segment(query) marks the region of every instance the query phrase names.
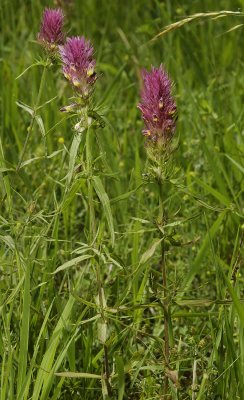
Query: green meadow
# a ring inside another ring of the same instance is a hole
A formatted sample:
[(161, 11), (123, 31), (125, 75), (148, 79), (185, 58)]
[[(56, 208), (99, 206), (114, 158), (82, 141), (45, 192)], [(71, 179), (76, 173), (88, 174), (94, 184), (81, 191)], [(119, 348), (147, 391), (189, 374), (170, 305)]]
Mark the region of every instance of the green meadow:
[[(171, 0), (100, 0), (34, 1), (0, 0), (0, 102), (1, 106), (0, 127), (0, 400), (113, 399), (124, 400), (227, 400), (244, 399), (244, 356), (243, 211), (244, 53), (243, 48), (244, 0)], [(74, 93), (62, 73), (60, 63), (47, 63), (45, 52), (37, 39), (44, 7), (61, 7), (65, 15), (65, 30), (68, 36), (84, 36), (94, 45), (97, 76), (92, 102), (96, 115), (95, 122), (77, 138), (77, 115), (59, 110), (71, 103)], [(173, 92), (178, 112), (177, 126), (172, 143), (174, 150), (160, 194), (152, 177), (143, 134), (143, 122), (137, 106), (140, 100), (142, 68), (158, 67), (162, 63), (174, 83)], [(162, 269), (162, 247), (167, 273), (167, 288)]]

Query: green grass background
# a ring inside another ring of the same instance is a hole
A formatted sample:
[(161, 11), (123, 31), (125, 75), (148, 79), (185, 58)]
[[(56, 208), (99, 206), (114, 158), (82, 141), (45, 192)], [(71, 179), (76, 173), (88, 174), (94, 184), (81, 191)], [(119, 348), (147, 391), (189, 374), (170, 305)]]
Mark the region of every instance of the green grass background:
[[(58, 66), (47, 70), (38, 110), (21, 168), (16, 172), (31, 119), (30, 113), (15, 102), (21, 102), (32, 108), (36, 105), (43, 66), (34, 66), (15, 79), (28, 67), (43, 57), (42, 48), (35, 42), (44, 6), (55, 6), (59, 2), (0, 0), (1, 34), (0, 75), (1, 79), (0, 206), (0, 360), (1, 382), (0, 400), (13, 399), (106, 399), (104, 384), (96, 375), (103, 374), (104, 332), (106, 328), (106, 340), (114, 399), (244, 399), (243, 273), (241, 269), (243, 217), (243, 55), (243, 16), (227, 16), (219, 18), (202, 17), (151, 42), (152, 38), (167, 25), (193, 14), (224, 10), (237, 11), (244, 8), (242, 0), (144, 1), (89, 0), (61, 2), (66, 16), (66, 28), (69, 35), (85, 35), (94, 45), (99, 75), (94, 99), (106, 121), (106, 128), (90, 132), (90, 144), (83, 135), (70, 186), (65, 179), (70, 170), (70, 149), (74, 134), (73, 126), (77, 122), (58, 111), (69, 103), (72, 92), (65, 81)], [(171, 354), (171, 370), (178, 374), (177, 385), (170, 381), (169, 395), (163, 397), (164, 362), (163, 351), (163, 287), (159, 264), (160, 254), (155, 223), (158, 213), (157, 189), (147, 178), (146, 155), (141, 132), (142, 124), (137, 106), (140, 89), (140, 68), (165, 64), (173, 81), (179, 116), (177, 127), (178, 150), (175, 154), (175, 172), (172, 180), (164, 186), (167, 233), (173, 240), (166, 250), (172, 323)], [(99, 283), (104, 289), (104, 320), (97, 300)], [(79, 372), (80, 376), (55, 376), (57, 372)], [(92, 154), (89, 164), (84, 163), (84, 155), (90, 147)]]

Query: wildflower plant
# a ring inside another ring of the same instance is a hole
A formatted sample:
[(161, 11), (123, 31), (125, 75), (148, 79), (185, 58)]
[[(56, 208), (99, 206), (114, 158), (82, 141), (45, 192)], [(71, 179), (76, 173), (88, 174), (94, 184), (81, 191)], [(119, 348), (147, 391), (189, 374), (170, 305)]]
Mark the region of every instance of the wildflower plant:
[(76, 131), (81, 133), (93, 123), (99, 121), (98, 125), (103, 126), (103, 123), (100, 116), (97, 114), (91, 101), (91, 97), (94, 91), (94, 85), (97, 79), (97, 74), (95, 71), (96, 61), (94, 57), (94, 49), (89, 41), (83, 37), (68, 37), (64, 45), (59, 47), (60, 55), (62, 63), (62, 70), (65, 78), (67, 79), (74, 91), (74, 96), (71, 104), (62, 108), (61, 111), (75, 114), (79, 116), (79, 120), (74, 127)]
[(166, 71), (164, 70), (162, 64), (158, 69), (152, 66), (151, 71), (143, 70), (142, 73), (142, 77), (144, 86), (141, 93), (141, 101), (138, 106), (142, 114), (142, 117), (145, 123), (146, 129), (143, 130), (143, 133), (151, 143), (161, 147), (166, 147), (172, 138), (176, 126), (175, 121), (176, 109), (176, 105), (171, 93), (171, 82)]
[(43, 13), (41, 24), (40, 31), (37, 36), (39, 43), (46, 49), (48, 53), (53, 54), (57, 53), (59, 45), (63, 44), (65, 36), (63, 32), (64, 19), (64, 15), (62, 9), (52, 9), (46, 8)]
[[(83, 133), (85, 134), (85, 145), (86, 151), (81, 160), (84, 170), (81, 174), (86, 177), (87, 181), (88, 200), (89, 206), (88, 212), (89, 220), (89, 232), (88, 239), (93, 246), (97, 248), (96, 237), (100, 228), (96, 222), (94, 206), (94, 190), (102, 203), (101, 196), (107, 196), (104, 190), (100, 176), (93, 176), (93, 153), (92, 149), (93, 141), (93, 127), (98, 125), (103, 127), (103, 122), (100, 116), (96, 112), (92, 101), (91, 100), (97, 78), (95, 70), (96, 61), (94, 57), (94, 50), (89, 40), (81, 36), (67, 38), (65, 44), (59, 47), (60, 55), (62, 63), (62, 69), (64, 76), (73, 89), (74, 93), (71, 104), (62, 108), (61, 111), (71, 113), (75, 116), (78, 116), (78, 121), (74, 127), (75, 132), (70, 151), (70, 155), (69, 172), (67, 176), (67, 189), (69, 190), (75, 166), (75, 161), (78, 155)], [(112, 391), (110, 382), (110, 378), (107, 339), (107, 322), (104, 310), (106, 306), (106, 301), (103, 286), (103, 273), (100, 267), (100, 261), (94, 261), (94, 269), (97, 282), (98, 294), (96, 299), (101, 317), (98, 323), (98, 338), (103, 346), (104, 356), (103, 370), (104, 378), (102, 389), (104, 398), (111, 397)]]
[[(39, 125), (42, 131), (42, 122), (37, 114), (37, 111), (40, 107), (40, 103), (43, 92), (44, 84), (46, 79), (46, 75), (47, 69), (53, 66), (59, 58), (58, 47), (60, 45), (64, 42), (65, 35), (63, 31), (64, 19), (64, 15), (61, 9), (54, 9), (46, 8), (43, 12), (39, 33), (37, 35), (37, 40), (40, 45), (45, 49), (45, 57), (33, 64), (29, 67), (21, 74), (18, 76), (20, 77), (29, 69), (34, 66), (42, 67), (42, 71), (38, 93), (36, 101), (33, 107), (31, 108), (32, 116), (29, 126), (27, 130), (27, 134), (20, 158), (16, 169), (18, 172), (21, 167), (27, 148), (28, 143), (32, 132), (35, 120)], [(18, 103), (19, 106), (24, 109), (30, 109), (30, 107), (22, 104)]]
[[(241, 268), (241, 251), (243, 247), (241, 139), (242, 92), (241, 29), (230, 30), (229, 22), (236, 25), (244, 14), (239, 12), (199, 13), (200, 4), (180, 4), (185, 18), (173, 23), (168, 8), (150, 1), (142, 13), (138, 13), (138, 2), (130, 2), (130, 13), (123, 30), (118, 29), (118, 21), (128, 14), (128, 6), (111, 7), (113, 1), (73, 2), (73, 10), (67, 8), (68, 0), (54, 0), (55, 8), (41, 9), (43, 2), (19, 2), (2, 1), (1, 11), (3, 52), (1, 74), (2, 80), (0, 146), (0, 240), (1, 302), (0, 333), (1, 400), (77, 398), (86, 399), (191, 399), (241, 398), (244, 392), (243, 280)], [(162, 51), (162, 41), (155, 40), (153, 46), (144, 46), (155, 26), (158, 11), (167, 27), (157, 36), (163, 39), (165, 55), (170, 52), (174, 43), (174, 70), (177, 77), (187, 69), (188, 79), (181, 80), (180, 91), (174, 99), (172, 82), (163, 65), (150, 67), (142, 71), (142, 89), (138, 109), (134, 106), (137, 95), (134, 78), (143, 59), (154, 59)], [(178, 94), (184, 101), (181, 108), (184, 141), (179, 155), (180, 173), (177, 180), (175, 159), (179, 127), (177, 123)], [(186, 49), (202, 60), (201, 66), (185, 56)], [(225, 16), (218, 28), (214, 29), (213, 16)], [(193, 22), (211, 19), (205, 30)], [(106, 119), (106, 109), (110, 118), (105, 131), (98, 129)], [(66, 31), (66, 15), (72, 17), (71, 29)], [(133, 135), (139, 121), (143, 131)], [(218, 32), (229, 32), (222, 41)], [(140, 157), (142, 141), (146, 157)], [(98, 48), (93, 35), (101, 39)], [(77, 29), (89, 26), (88, 33)], [(216, 60), (212, 67), (208, 62), (209, 58)], [(102, 91), (100, 70), (104, 74)], [(207, 91), (201, 80), (210, 84)], [(193, 94), (186, 99), (184, 95), (187, 91)], [(145, 161), (144, 178), (140, 175)], [(217, 38), (210, 47), (211, 38)]]
[(160, 265), (162, 270), (164, 319), (164, 345), (165, 373), (165, 379), (164, 394), (167, 395), (168, 385), (168, 377), (171, 373), (169, 368), (170, 358), (170, 337), (172, 337), (169, 301), (167, 278), (166, 259), (165, 261), (166, 241), (167, 237), (164, 229), (166, 214), (163, 206), (164, 198), (164, 191), (163, 193), (164, 184), (170, 177), (172, 173), (172, 155), (173, 151), (172, 142), (176, 128), (177, 112), (176, 104), (172, 94), (172, 83), (167, 73), (161, 64), (159, 68), (151, 67), (151, 71), (143, 70), (142, 73), (143, 87), (141, 93), (141, 100), (137, 107), (140, 109), (145, 126), (142, 132), (145, 137), (145, 146), (147, 151), (149, 167), (149, 176), (156, 184), (158, 188), (159, 202), (159, 214), (156, 223), (160, 237), (159, 243), (161, 243), (161, 260)]
[(145, 143), (148, 157), (151, 163), (151, 170), (159, 179), (168, 176), (168, 168), (167, 168), (172, 151), (173, 150), (171, 144), (174, 134), (176, 126), (177, 114), (176, 103), (171, 93), (172, 89), (172, 84), (168, 75), (161, 64), (159, 68), (151, 67), (151, 71), (142, 70), (143, 87), (141, 93), (141, 100), (137, 107), (140, 109), (145, 126), (142, 132), (146, 139)]
[[(84, 36), (66, 37), (63, 29), (64, 21), (64, 15), (61, 9), (52, 9), (46, 8), (43, 13), (39, 32), (37, 36), (37, 41), (45, 51), (45, 58), (34, 65), (42, 66), (43, 68), (37, 100), (32, 111), (32, 117), (18, 166), (17, 170), (22, 167), (22, 163), (33, 126), (36, 121), (44, 130), (44, 124), (39, 114), (41, 100), (46, 77), (46, 69), (54, 65), (60, 66), (64, 75), (73, 92), (70, 104), (61, 108), (61, 112), (70, 113), (69, 117), (79, 118), (73, 124), (74, 132), (69, 151), (68, 173), (65, 178), (65, 186), (60, 202), (57, 206), (57, 213), (62, 212), (63, 206), (72, 192), (77, 186), (77, 179), (86, 179), (85, 195), (87, 199), (87, 211), (85, 218), (88, 223), (87, 240), (94, 249), (100, 245), (97, 241), (101, 227), (96, 221), (94, 205), (96, 196), (96, 204), (101, 203), (110, 213), (108, 217), (110, 229), (112, 224), (110, 206), (108, 205), (107, 196), (100, 177), (94, 175), (93, 166), (95, 162), (93, 149), (94, 141), (94, 127), (105, 125), (102, 119), (97, 113), (92, 98), (97, 78), (95, 70), (96, 62), (94, 55), (94, 49), (90, 42)], [(102, 389), (104, 396), (111, 396), (112, 391), (110, 381), (110, 376), (107, 341), (107, 322), (105, 313), (106, 301), (103, 286), (103, 272), (100, 267), (100, 260), (94, 260), (92, 264), (97, 282), (97, 292), (96, 301), (101, 317), (97, 322), (98, 338), (103, 347), (104, 359), (102, 366), (103, 385)], [(114, 241), (114, 232), (112, 228), (112, 245)], [(42, 380), (42, 373), (40, 372), (37, 379)], [(26, 110), (27, 106), (19, 105)], [(77, 163), (79, 167), (79, 173), (74, 171), (78, 171)], [(21, 370), (18, 375), (21, 377)]]
[(65, 77), (71, 84), (77, 93), (85, 102), (93, 92), (93, 86), (96, 81), (97, 77), (95, 70), (95, 66), (96, 62), (94, 58), (94, 50), (89, 41), (83, 37), (74, 37), (68, 38), (64, 46), (60, 46), (60, 52), (63, 65), (63, 72)]

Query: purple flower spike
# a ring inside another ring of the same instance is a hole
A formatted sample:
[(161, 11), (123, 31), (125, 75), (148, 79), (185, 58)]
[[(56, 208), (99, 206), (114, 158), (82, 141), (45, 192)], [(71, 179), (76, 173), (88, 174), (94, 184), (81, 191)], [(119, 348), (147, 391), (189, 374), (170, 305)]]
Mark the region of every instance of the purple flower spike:
[(81, 96), (85, 100), (89, 97), (93, 90), (93, 85), (98, 77), (94, 71), (96, 62), (93, 56), (94, 50), (89, 41), (83, 37), (74, 37), (68, 38), (64, 46), (60, 46), (60, 52), (63, 64), (63, 70), (64, 76), (68, 79), (75, 89)]
[(142, 114), (146, 129), (142, 133), (150, 140), (157, 143), (159, 142), (165, 144), (170, 141), (174, 133), (176, 125), (176, 105), (171, 93), (172, 84), (167, 74), (164, 70), (162, 64), (158, 69), (152, 66), (150, 73), (146, 70), (142, 70), (142, 77), (144, 85), (141, 94), (141, 102), (137, 105)]
[(62, 30), (64, 21), (64, 15), (61, 9), (50, 9), (46, 8), (43, 13), (40, 31), (38, 35), (38, 39), (40, 43), (50, 51), (56, 49), (58, 45), (64, 44), (64, 35)]

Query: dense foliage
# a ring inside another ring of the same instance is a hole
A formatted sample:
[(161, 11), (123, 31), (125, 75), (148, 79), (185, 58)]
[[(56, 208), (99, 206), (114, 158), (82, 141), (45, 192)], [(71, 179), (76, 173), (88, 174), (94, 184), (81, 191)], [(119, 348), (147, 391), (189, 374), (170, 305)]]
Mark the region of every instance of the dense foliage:
[[(32, 1), (0, 0), (1, 35), (0, 206), (0, 400), (15, 399), (132, 399), (244, 399), (243, 273), (241, 269), (243, 217), (243, 14), (237, 14), (244, 5), (242, 0), (146, 1), (76, 0), (49, 2), (38, 0)], [(59, 111), (72, 102), (73, 91), (64, 78), (59, 63), (46, 64), (43, 50), (37, 40), (43, 8), (47, 7), (62, 7), (65, 17), (65, 26), (70, 36), (83, 35), (92, 42), (95, 51), (97, 78), (91, 108), (97, 122), (75, 142), (77, 116)], [(177, 103), (178, 117), (174, 140), (173, 160), (168, 165), (159, 205), (158, 190), (149, 167), (142, 133), (143, 125), (138, 107), (141, 85), (141, 68), (159, 67), (163, 63), (174, 82), (174, 97)], [(163, 236), (168, 278), (167, 296), (170, 313), (170, 360), (166, 369), (164, 353), (164, 307), (165, 293), (160, 261), (160, 228)], [(153, 40), (163, 28), (196, 13), (202, 13), (193, 20), (177, 26)], [(165, 221), (159, 221), (158, 216), (163, 202)], [(217, 14), (222, 9), (237, 13), (223, 13)], [(165, 375), (169, 384), (165, 395)], [(208, 11), (216, 11), (216, 15), (208, 15)]]

